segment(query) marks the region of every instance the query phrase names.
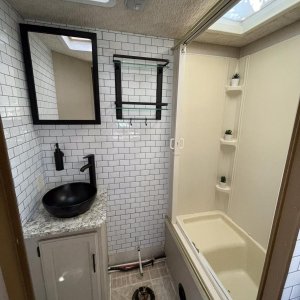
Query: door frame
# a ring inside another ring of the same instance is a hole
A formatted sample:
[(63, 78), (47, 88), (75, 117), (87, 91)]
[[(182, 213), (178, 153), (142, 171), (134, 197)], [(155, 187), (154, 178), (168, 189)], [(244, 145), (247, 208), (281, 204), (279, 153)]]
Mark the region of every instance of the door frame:
[(300, 174), (300, 100), (299, 102), (287, 158), (276, 209), (271, 232), (270, 238), (257, 299), (268, 300), (280, 299), (281, 297), (290, 265), (300, 227), (300, 203), (299, 199), (300, 191), (300, 186), (299, 182)]
[(6, 289), (9, 299), (22, 300), (22, 299), (31, 300), (35, 299), (34, 296), (26, 253), (25, 249), (22, 229), (14, 186), (7, 149), (5, 139), (1, 117), (0, 115), (0, 147), (1, 151), (0, 160), (0, 246), (0, 264)]

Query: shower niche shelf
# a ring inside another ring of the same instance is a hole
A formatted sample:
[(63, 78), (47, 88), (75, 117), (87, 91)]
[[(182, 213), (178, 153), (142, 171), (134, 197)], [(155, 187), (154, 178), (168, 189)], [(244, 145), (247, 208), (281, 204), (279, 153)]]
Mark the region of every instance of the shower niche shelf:
[(241, 86), (232, 86), (228, 85), (230, 86), (225, 86), (225, 90), (228, 92), (241, 92), (243, 91), (243, 87)]
[(220, 144), (223, 145), (231, 146), (236, 147), (237, 143), (237, 139), (227, 140), (223, 139), (225, 138), (220, 138)]
[(223, 193), (229, 194), (231, 190), (230, 186), (227, 186), (223, 187), (219, 184), (216, 184), (216, 190)]

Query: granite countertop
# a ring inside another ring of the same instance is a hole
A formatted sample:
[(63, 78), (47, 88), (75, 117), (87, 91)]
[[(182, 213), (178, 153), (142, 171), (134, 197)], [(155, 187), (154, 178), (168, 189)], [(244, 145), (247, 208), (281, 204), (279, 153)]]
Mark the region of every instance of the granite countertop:
[(65, 233), (98, 228), (105, 222), (106, 218), (106, 207), (107, 193), (104, 191), (98, 191), (96, 198), (91, 208), (86, 212), (76, 217), (70, 218), (57, 218), (50, 215), (45, 209), (41, 203), (31, 218), (27, 221), (23, 227), (23, 233), (25, 239), (48, 236), (49, 235)]

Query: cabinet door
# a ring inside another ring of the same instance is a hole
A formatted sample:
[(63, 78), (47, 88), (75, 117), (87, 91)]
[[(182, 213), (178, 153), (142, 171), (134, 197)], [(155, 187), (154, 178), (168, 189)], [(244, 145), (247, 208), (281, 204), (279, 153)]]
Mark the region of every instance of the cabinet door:
[(42, 267), (44, 278), (47, 297), (47, 300), (100, 300), (100, 276), (98, 266), (98, 260), (97, 237), (96, 233), (91, 233), (43, 241), (39, 243)]

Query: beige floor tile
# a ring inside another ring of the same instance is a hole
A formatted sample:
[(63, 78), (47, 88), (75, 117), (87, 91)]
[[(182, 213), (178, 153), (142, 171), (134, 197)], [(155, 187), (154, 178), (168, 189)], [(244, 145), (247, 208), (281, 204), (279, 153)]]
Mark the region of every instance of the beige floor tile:
[(175, 290), (172, 283), (171, 277), (164, 261), (153, 266), (149, 266), (144, 268), (144, 274), (145, 275), (141, 276), (138, 269), (133, 271), (125, 272), (118, 272), (110, 274), (111, 284), (111, 300), (132, 300), (132, 296), (136, 289), (142, 286), (148, 286), (154, 291), (156, 300), (177, 300), (178, 298), (176, 295)]

